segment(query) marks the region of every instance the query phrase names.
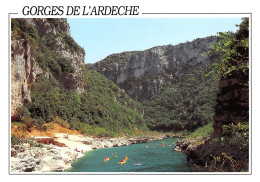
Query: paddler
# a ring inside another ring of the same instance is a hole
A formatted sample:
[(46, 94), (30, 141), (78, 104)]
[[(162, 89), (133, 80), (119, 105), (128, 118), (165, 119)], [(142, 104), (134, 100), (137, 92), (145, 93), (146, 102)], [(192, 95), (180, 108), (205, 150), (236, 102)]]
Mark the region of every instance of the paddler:
[(127, 161), (128, 157), (127, 158), (127, 153), (124, 157), (124, 161)]
[(113, 157), (117, 157), (116, 153), (117, 155), (117, 151), (114, 155), (114, 153), (112, 153)]

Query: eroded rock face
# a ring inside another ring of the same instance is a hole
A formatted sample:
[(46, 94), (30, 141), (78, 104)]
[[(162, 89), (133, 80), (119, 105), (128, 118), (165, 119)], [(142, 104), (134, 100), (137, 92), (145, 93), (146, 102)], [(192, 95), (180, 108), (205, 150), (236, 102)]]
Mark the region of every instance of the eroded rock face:
[[(31, 24), (37, 29), (39, 36), (44, 36), (53, 34), (56, 35), (56, 31), (54, 27), (53, 28), (49, 22), (48, 22), (46, 18), (29, 18), (28, 17), (27, 22)], [(67, 19), (60, 19), (60, 21), (61, 23), (59, 24), (62, 31), (66, 33), (66, 35), (70, 36), (71, 35), (70, 31), (70, 27), (66, 20)]]
[[(72, 73), (68, 73), (65, 77), (63, 74), (59, 81), (64, 81), (64, 86), (68, 89), (76, 91), (78, 93), (84, 92), (84, 88), (79, 84), (79, 82), (82, 78), (83, 77), (82, 68), (85, 64), (84, 61), (84, 54), (80, 52), (76, 52), (67, 47), (66, 44), (59, 35), (57, 30), (49, 23), (48, 19), (42, 18), (35, 18), (31, 19), (26, 19), (27, 22), (35, 27), (40, 37), (44, 40), (48, 38), (49, 37), (53, 37), (53, 43), (50, 48), (52, 50), (56, 52), (63, 57), (68, 58), (71, 62), (73, 67), (74, 67), (75, 72), (73, 75), (73, 79), (74, 77), (77, 81), (77, 85), (75, 87), (75, 84), (71, 84), (71, 79), (66, 79), (67, 76), (67, 78), (71, 78)], [(64, 34), (70, 37), (71, 35), (70, 31), (70, 27), (66, 20), (67, 19), (59, 19), (60, 23), (59, 24), (60, 29), (64, 32)], [(70, 84), (67, 84), (69, 80)]]
[(238, 74), (234, 74), (231, 78), (222, 78), (219, 83), (219, 92), (217, 98), (217, 104), (215, 108), (215, 112), (214, 119), (215, 121), (214, 126), (214, 131), (217, 135), (222, 133), (222, 126), (226, 124), (235, 123), (240, 123), (247, 122), (249, 119), (249, 88), (248, 75), (242, 73), (242, 74), (236, 73)]
[(23, 39), (19, 40), (12, 40), (11, 47), (11, 53), (12, 51), (11, 58), (11, 114), (14, 115), (15, 113), (16, 108), (21, 105), (26, 105), (31, 99), (30, 91), (29, 87), (35, 80), (37, 75), (42, 73), (42, 72), (37, 63), (31, 56), (31, 51), (29, 43), (28, 44), (26, 40)]
[(210, 43), (216, 43), (217, 38), (213, 36), (211, 37), (203, 38), (194, 40), (194, 41), (181, 44), (175, 46), (171, 45), (161, 46), (155, 47), (141, 52), (132, 56), (126, 61), (122, 63), (115, 63), (112, 68), (106, 68), (100, 69), (98, 66), (103, 64), (95, 63), (97, 64), (92, 67), (96, 67), (99, 72), (116, 83), (122, 88), (133, 98), (140, 101), (145, 100), (149, 98), (154, 95), (158, 94), (164, 86), (171, 83), (174, 79), (179, 77), (191, 68), (209, 63), (212, 58), (204, 55), (209, 49)]
[[(11, 48), (11, 116), (15, 118), (15, 112), (18, 106), (24, 105), (31, 101), (30, 85), (34, 83), (38, 75), (42, 74), (47, 78), (49, 78), (51, 73), (41, 70), (41, 69), (32, 54), (33, 47), (30, 46), (29, 40), (27, 40), (14, 36), (12, 31)], [(33, 19), (26, 19), (26, 22), (34, 26), (42, 40), (44, 40), (50, 36), (54, 37), (53, 44), (50, 49), (56, 52), (60, 55), (70, 60), (75, 71), (74, 73), (70, 73), (64, 74), (58, 80), (62, 82), (67, 89), (75, 91), (78, 93), (84, 92), (84, 87), (80, 84), (82, 80), (83, 76), (82, 68), (84, 65), (84, 53), (74, 51), (67, 47), (64, 41), (59, 35), (56, 30), (54, 26), (52, 26), (48, 20), (43, 18), (35, 18)], [(65, 19), (61, 19), (59, 26), (66, 36), (70, 36), (70, 29), (69, 25)]]

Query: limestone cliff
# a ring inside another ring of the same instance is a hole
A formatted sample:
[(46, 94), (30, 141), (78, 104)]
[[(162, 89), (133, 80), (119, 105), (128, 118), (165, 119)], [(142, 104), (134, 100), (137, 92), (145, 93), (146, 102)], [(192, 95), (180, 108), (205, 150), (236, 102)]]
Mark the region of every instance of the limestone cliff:
[[(170, 45), (154, 47), (150, 49), (143, 51), (131, 52), (127, 54), (127, 52), (121, 54), (109, 56), (103, 60), (92, 65), (88, 65), (88, 69), (92, 69), (96, 70), (119, 85), (122, 88), (133, 98), (140, 101), (146, 100), (160, 92), (164, 86), (166, 86), (177, 79), (189, 69), (209, 63), (211, 59), (207, 56), (203, 55), (208, 51), (210, 44), (216, 42), (217, 37), (211, 36), (212, 37), (200, 38), (190, 42), (182, 43), (174, 46)], [(107, 59), (119, 59), (116, 61), (112, 60), (113, 64), (108, 65)], [(122, 58), (122, 54), (125, 56)]]
[[(78, 46), (70, 36), (70, 29), (69, 25), (65, 19), (45, 19), (36, 18), (32, 19), (12, 19), (11, 36), (11, 115), (14, 116), (17, 106), (25, 105), (31, 100), (30, 85), (35, 82), (38, 75), (43, 75), (48, 78), (54, 74), (51, 68), (52, 57), (46, 57), (45, 52), (51, 52), (54, 56), (58, 55), (59, 58), (66, 59), (73, 66), (73, 71), (62, 71), (60, 67), (61, 73), (56, 79), (63, 83), (64, 87), (70, 90), (73, 90), (79, 93), (83, 91), (84, 87), (80, 84), (82, 77), (82, 68), (84, 65), (84, 59), (85, 53), (83, 49)], [(40, 58), (45, 59), (45, 62), (50, 62), (48, 64), (49, 68), (45, 68)]]
[(30, 45), (25, 41), (27, 40), (23, 39), (18, 40), (12, 39), (11, 48), (12, 53), (11, 56), (11, 112), (12, 116), (13, 116), (17, 107), (21, 105), (24, 105), (30, 101), (32, 101), (31, 100), (29, 85), (35, 81), (37, 75), (42, 73), (42, 72), (34, 58), (32, 58), (31, 54)]

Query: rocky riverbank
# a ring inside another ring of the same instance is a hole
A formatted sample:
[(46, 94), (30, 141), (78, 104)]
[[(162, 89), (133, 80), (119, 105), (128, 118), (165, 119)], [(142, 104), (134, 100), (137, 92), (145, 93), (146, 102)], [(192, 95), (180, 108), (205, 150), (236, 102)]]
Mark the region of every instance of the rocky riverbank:
[(210, 139), (208, 138), (210, 137), (195, 137), (197, 138), (190, 139), (186, 139), (179, 141), (179, 139), (176, 143), (174, 151), (178, 152), (182, 152), (188, 155), (196, 149), (199, 145), (203, 144)]
[(22, 145), (16, 145), (11, 147), (11, 162), (10, 169), (12, 173), (27, 172), (41, 172), (60, 171), (64, 171), (71, 167), (71, 162), (84, 155), (84, 151), (85, 152), (95, 149), (125, 146), (138, 143), (144, 143), (162, 139), (167, 138), (175, 137), (175, 135), (160, 135), (156, 136), (135, 137), (127, 138), (123, 137), (115, 138), (99, 138), (89, 137), (81, 135), (73, 135), (62, 133), (56, 133), (54, 137), (34, 137), (34, 139), (44, 144), (40, 147), (32, 147), (27, 142)]
[(16, 146), (12, 147), (11, 152), (11, 172), (38, 172), (59, 171), (63, 171), (71, 167), (71, 162), (77, 158), (83, 156), (84, 154), (71, 149), (66, 147), (59, 147), (51, 144), (49, 145), (43, 145), (43, 147), (31, 147), (27, 144), (25, 144), (21, 146)]
[[(201, 172), (206, 171), (201, 169), (204, 166), (198, 167), (194, 161), (198, 159), (196, 158), (199, 156), (194, 156), (194, 153), (196, 153), (199, 146), (203, 145), (204, 144), (210, 140), (210, 137), (197, 137), (195, 138), (189, 139), (185, 139), (181, 141), (177, 141), (175, 147), (174, 151), (178, 152), (182, 152), (186, 154), (187, 155), (187, 159), (189, 163), (190, 169), (193, 172)], [(206, 166), (207, 168), (207, 164), (205, 163), (204, 167)], [(201, 155), (203, 155), (202, 153)], [(205, 160), (204, 162), (206, 162)]]
[(229, 139), (223, 137), (219, 140), (218, 138), (208, 138), (198, 137), (193, 139), (185, 139), (182, 141), (176, 141), (176, 145), (174, 150), (178, 152), (183, 152), (187, 155), (187, 159), (189, 163), (190, 170), (193, 172), (247, 172), (249, 168), (248, 164), (249, 162), (248, 146), (239, 144), (233, 144), (229, 142), (224, 141)]

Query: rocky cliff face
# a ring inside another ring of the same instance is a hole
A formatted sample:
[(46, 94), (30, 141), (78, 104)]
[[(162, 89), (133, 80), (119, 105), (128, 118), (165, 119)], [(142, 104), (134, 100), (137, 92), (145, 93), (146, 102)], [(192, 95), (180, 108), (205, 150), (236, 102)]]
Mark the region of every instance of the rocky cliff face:
[[(34, 83), (38, 75), (42, 74), (49, 79), (52, 73), (48, 70), (44, 70), (39, 66), (37, 58), (33, 56), (33, 50), (36, 49), (35, 44), (32, 44), (32, 41), (26, 36), (21, 36), (21, 32), (31, 31), (33, 30), (26, 30), (26, 28), (22, 27), (22, 30), (15, 30), (12, 26), (11, 39), (11, 115), (14, 116), (17, 107), (22, 105), (26, 105), (31, 99), (30, 87), (32, 83)], [(49, 49), (56, 52), (60, 56), (69, 59), (75, 71), (72, 73), (64, 73), (57, 79), (63, 83), (64, 87), (70, 90), (73, 90), (79, 93), (84, 91), (84, 87), (80, 83), (82, 76), (82, 68), (84, 65), (84, 52), (79, 52), (73, 51), (70, 47), (66, 45), (66, 38), (70, 38), (70, 29), (69, 25), (65, 19), (57, 19), (59, 20), (58, 24), (55, 20), (47, 19), (24, 19), (26, 24), (31, 25), (35, 28), (36, 34), (42, 42), (47, 42), (51, 39), (53, 43), (48, 45)], [(61, 31), (64, 35), (63, 38), (60, 34)], [(40, 43), (36, 42), (37, 47)]]
[(64, 74), (60, 77), (60, 81), (64, 83), (64, 85), (67, 89), (74, 90), (78, 92), (82, 92), (84, 90), (78, 84), (79, 82), (82, 78), (82, 71), (81, 67), (85, 65), (84, 60), (84, 53), (80, 53), (78, 52), (72, 51), (70, 47), (67, 47), (65, 41), (64, 43), (64, 38), (59, 35), (59, 31), (57, 29), (61, 30), (65, 35), (66, 36), (70, 37), (71, 35), (70, 31), (70, 27), (66, 20), (67, 19), (59, 19), (58, 29), (55, 25), (51, 23), (49, 19), (27, 19), (27, 22), (33, 25), (36, 29), (40, 37), (44, 40), (48, 39), (50, 37), (54, 38), (52, 39), (53, 43), (49, 46), (52, 46), (49, 48), (53, 50), (63, 57), (68, 58), (71, 62), (75, 70), (75, 73), (70, 73)]
[(113, 81), (126, 91), (131, 97), (137, 100), (142, 101), (148, 99), (153, 96), (157, 94), (161, 91), (163, 87), (170, 83), (179, 77), (184, 73), (191, 68), (209, 63), (210, 57), (203, 55), (208, 51), (210, 43), (216, 42), (217, 37), (210, 37), (197, 39), (191, 42), (184, 43), (176, 45), (177, 46), (170, 45), (154, 47), (150, 49), (143, 51), (136, 52), (136, 54), (133, 54), (123, 62), (121, 61), (116, 62), (111, 66), (107, 67), (102, 63), (107, 60), (105, 59), (90, 66), (90, 69), (94, 69)]
[(24, 105), (30, 101), (31, 101), (30, 90), (29, 85), (36, 81), (35, 80), (37, 75), (42, 73), (42, 72), (34, 58), (32, 58), (30, 45), (27, 43), (25, 39), (17, 40), (13, 39), (11, 45), (11, 53), (12, 51), (11, 58), (11, 114), (14, 115), (16, 108), (21, 105)]
[(215, 108), (215, 112), (214, 119), (215, 120), (214, 127), (214, 131), (216, 135), (220, 135), (223, 131), (223, 125), (227, 125), (231, 123), (237, 124), (239, 123), (248, 122), (249, 120), (249, 84), (248, 80), (249, 80), (248, 74), (241, 73), (237, 73), (228, 78), (222, 78), (219, 83), (219, 90), (217, 98), (217, 104)]

